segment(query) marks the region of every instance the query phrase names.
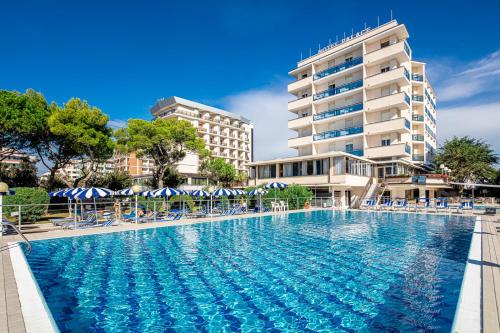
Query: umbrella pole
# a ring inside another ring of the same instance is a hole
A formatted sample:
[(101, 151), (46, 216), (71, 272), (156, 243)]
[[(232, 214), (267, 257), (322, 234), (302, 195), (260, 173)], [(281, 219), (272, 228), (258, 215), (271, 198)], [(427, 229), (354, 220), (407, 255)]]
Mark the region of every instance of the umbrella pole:
[(96, 220), (97, 222), (97, 215), (96, 200), (94, 196), (93, 200), (94, 204), (94, 211)]

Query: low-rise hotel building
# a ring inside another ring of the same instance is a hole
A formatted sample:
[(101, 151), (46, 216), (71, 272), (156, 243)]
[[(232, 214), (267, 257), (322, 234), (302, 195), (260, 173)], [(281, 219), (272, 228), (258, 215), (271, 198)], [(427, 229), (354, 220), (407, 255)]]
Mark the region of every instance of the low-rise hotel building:
[[(187, 120), (197, 129), (200, 136), (204, 141), (212, 156), (224, 158), (226, 162), (230, 163), (235, 167), (237, 171), (248, 173), (248, 165), (253, 159), (253, 125), (249, 120), (237, 114), (203, 104), (174, 96), (172, 97), (158, 100), (154, 106), (150, 110), (155, 118), (173, 118)], [(199, 188), (208, 184), (206, 179), (199, 174), (200, 161), (197, 154), (188, 154), (176, 167), (179, 172), (187, 177), (187, 183), (182, 188), (189, 189)]]
[[(299, 183), (327, 191), (329, 195), (341, 197), (343, 206), (348, 206), (377, 190), (377, 184), (389, 176), (422, 174), (430, 168), (437, 145), (436, 136), (436, 96), (427, 78), (425, 63), (414, 60), (408, 40), (409, 35), (405, 26), (394, 20), (373, 29), (366, 29), (337, 43), (328, 45), (316, 54), (299, 61), (296, 68), (288, 72), (295, 80), (287, 86), (294, 99), (288, 103), (288, 111), (295, 115), (288, 123), (288, 128), (296, 132), (296, 136), (288, 140), (288, 147), (296, 150), (298, 157), (252, 163), (251, 184), (267, 183), (272, 178), (291, 183)], [(409, 194), (395, 188), (392, 194), (404, 197)]]

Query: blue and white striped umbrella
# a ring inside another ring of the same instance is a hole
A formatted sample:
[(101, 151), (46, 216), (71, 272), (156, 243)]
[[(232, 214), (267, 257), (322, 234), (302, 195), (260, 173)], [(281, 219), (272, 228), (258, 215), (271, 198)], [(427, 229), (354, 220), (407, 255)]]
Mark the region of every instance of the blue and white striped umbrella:
[(270, 189), (277, 189), (286, 188), (287, 186), (287, 184), (279, 182), (273, 182), (266, 185), (265, 188)]
[(136, 194), (133, 190), (132, 188), (127, 188), (115, 192), (115, 195), (122, 196), (132, 196)]
[(49, 197), (63, 197), (65, 192), (72, 189), (66, 188), (64, 188), (66, 189), (57, 190), (59, 191), (54, 191), (49, 193)]
[(195, 191), (191, 191), (190, 195), (192, 196), (199, 197), (209, 197), (210, 195), (210, 193), (206, 191), (200, 190), (193, 190)]
[[(260, 192), (258, 188), (254, 189), (248, 192), (247, 194), (251, 196), (259, 195), (260, 193), (258, 192)], [(260, 190), (262, 191), (261, 194), (266, 194), (269, 192), (265, 190)]]
[(10, 189), (6, 192), (0, 192), (0, 196), (10, 196), (15, 195), (15, 191)]
[(69, 189), (60, 195), (62, 197), (67, 197), (72, 200), (73, 199), (80, 193), (85, 190), (86, 190), (86, 188), (82, 188), (78, 187), (79, 188)]
[(213, 195), (217, 197), (222, 196), (230, 196), (234, 195), (234, 194), (233, 190), (224, 188), (219, 188), (213, 192)]
[(142, 191), (139, 195), (145, 197), (151, 197), (153, 196), (153, 192), (155, 191), (147, 190), (146, 191)]
[(236, 195), (244, 195), (247, 193), (243, 190), (239, 189), (232, 189), (233, 193)]
[(96, 198), (105, 197), (113, 195), (113, 191), (109, 190), (110, 189), (92, 187), (92, 188), (85, 189), (79, 193), (74, 196), (76, 198), (81, 200), (86, 199)]
[(159, 189), (152, 192), (152, 196), (157, 197), (167, 197), (171, 196), (180, 195), (184, 193), (185, 192), (174, 188), (165, 187), (167, 188), (165, 188)]

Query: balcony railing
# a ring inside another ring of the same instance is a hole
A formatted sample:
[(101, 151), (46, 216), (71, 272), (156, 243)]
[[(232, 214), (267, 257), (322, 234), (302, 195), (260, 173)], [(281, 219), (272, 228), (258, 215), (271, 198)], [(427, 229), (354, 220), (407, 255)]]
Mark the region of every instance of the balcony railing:
[(412, 74), (412, 80), (415, 81), (423, 82), (423, 75), (417, 74)]
[(423, 96), (421, 95), (412, 95), (412, 100), (414, 101), (423, 102)]
[(345, 62), (339, 65), (331, 67), (327, 69), (317, 73), (314, 76), (314, 80), (317, 80), (335, 73), (337, 73), (346, 69), (353, 67), (362, 63), (363, 62), (363, 58), (361, 57), (357, 57), (359, 58), (355, 58), (350, 61)]
[(404, 41), (404, 49), (408, 56), (411, 58), (411, 49), (406, 41)]
[(413, 141), (424, 141), (424, 135), (418, 134), (413, 134), (412, 137)]
[(410, 98), (406, 92), (403, 92), (404, 94), (405, 101), (409, 106), (411, 102), (410, 99)]
[(407, 119), (405, 119), (405, 126), (408, 130), (409, 129), (411, 128), (411, 124), (409, 120)]
[(419, 161), (423, 162), (424, 160), (424, 155), (422, 154), (414, 154), (412, 158), (414, 162), (415, 161)]
[(407, 79), (410, 80), (410, 74), (408, 70), (407, 71), (406, 67), (403, 67), (404, 71), (404, 74)]
[(313, 140), (315, 141), (328, 139), (351, 135), (356, 134), (362, 133), (363, 131), (363, 126), (358, 126), (360, 127), (353, 127), (340, 130), (327, 131), (313, 136)]
[(345, 152), (353, 155), (361, 157), (362, 155), (363, 157), (364, 151), (361, 149), (357, 149), (355, 150), (346, 150)]
[(363, 83), (363, 80), (359, 80), (344, 85), (336, 88), (328, 89), (318, 93), (313, 96), (313, 100), (317, 100), (342, 93), (351, 90), (361, 87), (362, 87)]
[(356, 103), (358, 104), (354, 104), (334, 109), (332, 109), (327, 111), (313, 116), (313, 120), (316, 121), (329, 118), (346, 114), (362, 110), (363, 108), (363, 103)]
[(422, 122), (424, 121), (424, 117), (423, 115), (419, 115), (416, 114), (412, 115), (412, 117), (413, 121), (417, 121)]

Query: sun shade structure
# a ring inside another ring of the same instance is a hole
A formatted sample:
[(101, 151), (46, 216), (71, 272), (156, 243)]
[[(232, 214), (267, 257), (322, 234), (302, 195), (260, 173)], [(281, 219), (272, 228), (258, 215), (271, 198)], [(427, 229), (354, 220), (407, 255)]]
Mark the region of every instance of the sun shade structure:
[(246, 193), (251, 196), (255, 196), (261, 194), (266, 194), (269, 192), (265, 190), (260, 188), (257, 188), (252, 190)]
[(173, 188), (165, 187), (167, 188), (164, 188), (152, 191), (152, 196), (155, 197), (168, 197), (177, 195), (181, 195), (185, 193), (184, 191)]
[(68, 191), (73, 189), (67, 188), (65, 188), (57, 191), (54, 191), (49, 193), (49, 197), (65, 197), (64, 193), (65, 194)]
[(210, 195), (210, 193), (206, 191), (200, 190), (193, 190), (195, 191), (191, 191), (190, 195), (196, 197), (209, 197)]
[(246, 193), (246, 192), (240, 189), (232, 189), (233, 193), (236, 195), (245, 195)]
[(93, 188), (84, 189), (80, 192), (75, 195), (74, 198), (82, 200), (87, 199), (106, 197), (111, 196), (113, 195), (113, 191), (109, 190), (110, 189), (91, 187)]
[(220, 188), (213, 192), (213, 195), (217, 197), (222, 196), (231, 196), (235, 194), (232, 189)]
[(287, 187), (288, 185), (284, 183), (280, 182), (273, 182), (266, 185), (265, 188), (270, 189), (282, 189)]
[(115, 195), (120, 196), (132, 196), (136, 194), (132, 188), (127, 188), (115, 192)]

